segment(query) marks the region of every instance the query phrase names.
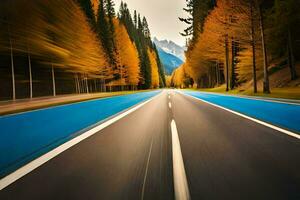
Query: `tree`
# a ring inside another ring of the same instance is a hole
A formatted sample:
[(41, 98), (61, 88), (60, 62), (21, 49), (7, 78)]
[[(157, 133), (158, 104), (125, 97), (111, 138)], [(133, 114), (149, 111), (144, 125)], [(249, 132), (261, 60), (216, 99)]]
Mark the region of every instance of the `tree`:
[(155, 51), (151, 50), (153, 49), (148, 48), (147, 53), (148, 51), (148, 56), (150, 61), (151, 71), (151, 88), (158, 88), (159, 86), (159, 74), (157, 60), (156, 56)]
[(166, 80), (164, 68), (160, 60), (157, 48), (155, 44), (154, 43), (153, 48), (155, 52), (156, 60), (158, 66), (158, 70), (160, 79), (159, 84), (160, 82), (160, 86), (161, 88), (166, 87)]
[(291, 80), (295, 80), (297, 78), (297, 74), (295, 64), (295, 55), (294, 51), (296, 38), (295, 30), (297, 27), (300, 16), (299, 11), (300, 2), (296, 0), (276, 0), (272, 9), (271, 9), (267, 19), (267, 28), (269, 29), (268, 36), (269, 37), (268, 41), (268, 45), (274, 57), (285, 57), (287, 58), (289, 69), (290, 67)]
[(261, 34), (262, 47), (264, 68), (264, 75), (263, 88), (263, 92), (268, 94), (269, 93), (270, 93), (269, 77), (268, 70), (268, 64), (267, 51), (265, 41), (265, 33), (263, 17), (262, 8), (262, 4), (259, 4), (259, 18)]
[[(112, 19), (107, 16), (108, 11), (112, 18), (114, 13), (114, 11), (105, 7), (106, 4), (107, 6), (107, 2), (104, 5), (104, 0), (100, 0), (99, 4), (98, 13), (97, 18), (98, 16), (97, 23), (97, 30), (99, 37), (100, 38), (108, 58), (112, 67), (116, 64), (114, 52), (116, 52), (115, 51), (114, 43), (113, 38), (114, 40), (113, 27)], [(108, 4), (110, 7), (111, 5), (112, 4)]]
[(142, 25), (142, 31), (144, 35), (144, 36), (146, 39), (150, 39), (151, 38), (150, 31), (148, 25), (147, 19), (144, 17), (143, 16)]
[[(20, 55), (26, 55), (28, 60), (30, 91), (30, 97), (33, 97), (32, 84), (32, 76), (31, 71), (36, 71), (38, 66), (32, 66), (32, 61), (41, 65), (49, 67), (52, 71), (51, 76), (53, 88), (53, 94), (56, 95), (56, 85), (54, 69), (59, 69), (67, 73), (74, 72), (78, 73), (95, 74), (97, 75), (102, 73), (107, 62), (106, 61), (101, 45), (91, 27), (85, 15), (77, 4), (70, 0), (65, 0), (48, 3), (50, 2), (37, 3), (35, 0), (30, 2), (22, 0), (12, 2), (15, 9), (8, 9), (10, 13), (9, 24), (14, 24), (14, 28), (9, 31), (14, 39), (13, 46), (8, 43), (4, 45), (3, 52), (7, 51), (10, 45), (10, 52), (16, 52), (19, 56), (15, 58), (20, 60)], [(7, 32), (2, 29), (0, 34)], [(22, 9), (21, 13), (18, 9)], [(23, 16), (26, 12), (26, 17)]]
[(187, 7), (183, 9), (186, 13), (187, 11), (188, 17), (186, 18), (179, 18), (179, 20), (183, 22), (188, 25), (188, 26), (181, 35), (185, 37), (190, 37), (191, 35), (193, 39), (196, 39), (201, 32), (203, 31), (203, 27), (205, 19), (208, 14), (209, 10), (213, 8), (215, 2), (211, 0), (186, 0), (186, 5)]
[(91, 26), (93, 29), (96, 28), (96, 19), (92, 3), (91, 4), (91, 0), (77, 0), (78, 2), (85, 14), (88, 19), (88, 20), (91, 25)]
[(116, 45), (119, 57), (118, 58), (118, 67), (119, 65), (121, 84), (126, 85), (137, 86), (139, 82), (140, 69), (139, 62), (138, 53), (135, 44), (131, 41), (127, 31), (123, 23), (116, 19), (115, 18), (114, 22), (116, 33)]
[(225, 70), (226, 90), (230, 89), (229, 88), (229, 50), (230, 52), (229, 39), (233, 36), (233, 32), (229, 28), (231, 23), (229, 20), (230, 15), (232, 12), (232, 7), (228, 5), (225, 0), (220, 0), (214, 10), (212, 10), (206, 19), (203, 27), (203, 31), (195, 41), (191, 44), (192, 48), (188, 48), (186, 55), (187, 59), (187, 65), (184, 65), (186, 73), (191, 76), (198, 86), (203, 85), (203, 79), (207, 79), (209, 75), (210, 76), (208, 72), (212, 62), (217, 62), (225, 63)]
[(134, 27), (137, 28), (137, 13), (135, 9), (134, 11), (134, 19), (133, 17), (134, 21)]

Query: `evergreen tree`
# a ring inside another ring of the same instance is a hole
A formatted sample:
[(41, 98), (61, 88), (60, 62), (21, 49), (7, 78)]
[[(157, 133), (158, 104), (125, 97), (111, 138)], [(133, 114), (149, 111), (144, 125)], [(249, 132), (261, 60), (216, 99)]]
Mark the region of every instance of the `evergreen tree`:
[(111, 32), (113, 38), (114, 30), (113, 20), (116, 16), (116, 14), (114, 8), (115, 4), (114, 4), (113, 0), (104, 0), (104, 7), (105, 13), (108, 19), (109, 23), (110, 32)]
[(136, 29), (134, 25), (133, 21), (131, 17), (131, 15), (126, 3), (121, 2), (120, 10), (119, 11), (120, 15), (119, 17), (120, 21), (124, 24), (127, 30), (131, 40), (134, 41), (135, 41), (136, 35)]
[(147, 39), (151, 38), (150, 31), (148, 25), (148, 24), (147, 20), (144, 16), (142, 22), (142, 27), (143, 33), (146, 39)]
[[(124, 24), (132, 41), (134, 42), (138, 52), (140, 64), (139, 63), (140, 69), (140, 79), (139, 88), (146, 89), (151, 88), (152, 84), (152, 70), (151, 64), (157, 68), (158, 68), (159, 79), (161, 83), (160, 87), (165, 85), (165, 81), (164, 72), (162, 69), (158, 55), (157, 51), (155, 50), (151, 40), (151, 36), (146, 17), (141, 17), (135, 10), (133, 20), (130, 13), (130, 12), (126, 3), (121, 2), (119, 13), (120, 13), (119, 17), (120, 21)], [(149, 51), (153, 53), (149, 54)], [(149, 56), (149, 55), (151, 55), (151, 60)], [(153, 80), (157, 80), (156, 78)], [(153, 70), (156, 71), (158, 70)], [(155, 85), (156, 87), (156, 82)]]
[(105, 8), (104, 5), (104, 0), (100, 0), (98, 11), (97, 27), (97, 31), (100, 39), (101, 39), (102, 43), (107, 55), (111, 65), (115, 65), (115, 57), (114, 53), (115, 51), (113, 39), (114, 34), (112, 33), (112, 29), (113, 25), (112, 20), (110, 23), (110, 19), (107, 17), (106, 13), (107, 13)]
[(92, 28), (95, 29), (96, 25), (96, 20), (92, 5), (91, 0), (77, 0), (82, 9), (86, 15)]
[(186, 18), (179, 18), (179, 20), (187, 24), (188, 26), (181, 35), (185, 37), (190, 37), (191, 35), (193, 39), (196, 39), (198, 36), (202, 31), (206, 16), (208, 15), (209, 10), (213, 8), (215, 1), (213, 0), (186, 0), (186, 5), (187, 7), (183, 9), (184, 11), (188, 13), (188, 17)]
[(166, 86), (166, 81), (164, 69), (162, 63), (161, 65), (161, 60), (160, 60), (157, 48), (155, 44), (154, 43), (153, 47), (156, 55), (158, 68), (160, 79), (160, 87), (162, 88)]
[(136, 29), (137, 27), (137, 13), (135, 9), (134, 12), (134, 17), (133, 21), (134, 19), (134, 25)]

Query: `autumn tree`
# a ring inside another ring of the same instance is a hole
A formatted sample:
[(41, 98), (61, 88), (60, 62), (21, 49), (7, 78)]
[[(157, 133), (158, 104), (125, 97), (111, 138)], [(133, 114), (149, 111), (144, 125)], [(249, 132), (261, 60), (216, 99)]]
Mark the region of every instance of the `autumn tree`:
[(136, 47), (134, 43), (131, 41), (127, 31), (125, 27), (122, 22), (116, 19), (115, 18), (114, 22), (116, 33), (116, 44), (118, 59), (118, 64), (120, 72), (119, 71), (121, 83), (123, 85), (137, 86), (139, 82), (140, 69), (139, 62), (138, 52)]
[[(30, 90), (30, 96), (33, 97), (32, 84), (32, 79), (37, 77), (33, 77), (31, 71), (35, 71), (39, 70), (40, 66), (48, 66), (52, 71), (52, 79), (53, 93), (55, 96), (56, 84), (56, 79), (54, 71), (57, 69), (66, 73), (64, 74), (77, 73), (89, 75), (93, 74), (98, 75), (103, 74), (107, 62), (105, 58), (105, 54), (101, 47), (101, 45), (91, 27), (86, 16), (76, 2), (69, 0), (58, 1), (49, 3), (49, 2), (38, 3), (34, 1), (31, 2), (19, 0), (21, 1), (8, 2), (16, 9), (6, 9), (10, 13), (5, 24), (13, 24), (14, 28), (9, 30), (1, 29), (1, 35), (10, 35), (13, 39), (13, 43), (7, 42), (12, 40), (0, 39), (0, 41), (6, 41), (3, 44), (3, 53), (7, 52), (18, 53), (18, 55), (26, 55), (28, 59), (29, 76)], [(23, 58), (12, 55), (12, 60)], [(1, 9), (6, 7), (3, 3)], [(38, 62), (39, 65), (33, 64)], [(22, 14), (26, 13), (26, 17)]]
[(91, 24), (92, 28), (96, 28), (96, 19), (95, 14), (91, 0), (77, 0), (78, 2), (85, 14), (88, 19), (89, 23)]
[(151, 50), (153, 49), (148, 48), (147, 53), (148, 51), (148, 56), (150, 61), (151, 71), (151, 88), (155, 88), (159, 87), (159, 74), (157, 60), (156, 56), (155, 51)]

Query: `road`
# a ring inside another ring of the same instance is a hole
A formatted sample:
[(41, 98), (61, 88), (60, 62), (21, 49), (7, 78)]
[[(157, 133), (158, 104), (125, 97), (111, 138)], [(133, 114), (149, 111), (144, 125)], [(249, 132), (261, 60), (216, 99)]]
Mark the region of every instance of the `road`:
[(57, 106), (12, 115), (0, 116), (1, 137), (0, 144), (0, 178), (1, 178), (8, 173), (17, 169), (28, 162), (51, 150), (57, 146), (81, 134), (99, 123), (101, 123), (125, 110), (154, 96), (161, 91), (152, 91), (135, 94), (104, 98)]
[(300, 146), (299, 139), (279, 131), (212, 105), (185, 94), (172, 91), (163, 91), (144, 105), (84, 140), (68, 149), (26, 175), (6, 187), (0, 191), (0, 199), (154, 199), (300, 199)]

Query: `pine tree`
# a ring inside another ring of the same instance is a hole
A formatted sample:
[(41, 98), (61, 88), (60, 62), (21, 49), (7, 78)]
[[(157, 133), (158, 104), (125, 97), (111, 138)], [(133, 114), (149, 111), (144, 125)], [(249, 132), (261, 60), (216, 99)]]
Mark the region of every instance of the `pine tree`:
[(108, 19), (109, 23), (110, 32), (111, 32), (113, 38), (114, 31), (114, 27), (113, 20), (116, 16), (116, 14), (114, 8), (115, 4), (114, 4), (113, 0), (104, 0), (104, 7), (105, 13)]
[(134, 27), (137, 28), (137, 12), (138, 11), (134, 10), (134, 20), (133, 18), (134, 23)]
[(104, 0), (100, 0), (99, 4), (98, 13), (97, 26), (97, 30), (99, 37), (101, 40), (103, 44), (103, 46), (107, 55), (111, 65), (114, 66), (116, 62), (114, 53), (115, 51), (113, 39), (114, 39), (113, 36), (114, 36), (112, 32), (113, 26), (112, 21), (110, 25), (109, 19), (110, 20), (107, 16), (105, 7), (104, 6)]
[(96, 20), (93, 8), (93, 6), (91, 2), (91, 0), (77, 0), (80, 5), (82, 9), (86, 15), (88, 19), (90, 24), (91, 24), (92, 28), (95, 28), (96, 26)]
[(162, 64), (160, 60), (157, 48), (155, 44), (153, 45), (153, 49), (154, 49), (157, 60), (156, 60), (158, 67), (159, 74), (160, 78), (160, 87), (162, 88), (166, 86), (166, 81), (165, 72)]
[[(132, 19), (130, 12), (126, 3), (121, 3), (120, 9), (119, 13), (120, 13), (119, 17), (120, 21), (124, 24), (131, 39), (134, 43), (138, 51), (139, 63), (140, 73), (140, 77), (139, 88), (147, 89), (151, 87), (153, 82), (152, 77), (152, 69), (151, 64), (158, 63), (154, 65), (159, 69), (155, 71), (160, 70), (159, 60), (158, 54), (156, 52), (152, 43), (150, 31), (148, 25), (147, 19), (139, 14), (135, 11), (134, 14), (134, 18)], [(163, 87), (165, 84), (164, 70), (158, 72), (158, 84), (154, 84), (157, 85), (161, 84)], [(149, 51), (154, 52), (151, 54), (149, 54)], [(155, 55), (156, 56), (152, 56), (152, 54)]]
[(151, 38), (150, 31), (148, 25), (147, 19), (144, 17), (143, 16), (142, 25), (142, 29), (144, 36), (146, 39), (150, 39)]
[(214, 6), (215, 2), (212, 0), (186, 0), (186, 5), (187, 7), (183, 9), (184, 11), (188, 13), (188, 17), (186, 18), (179, 18), (179, 20), (187, 24), (188, 26), (181, 35), (185, 37), (190, 37), (191, 35), (193, 39), (196, 39), (198, 36), (203, 30), (203, 26), (205, 19), (208, 14), (209, 10)]

